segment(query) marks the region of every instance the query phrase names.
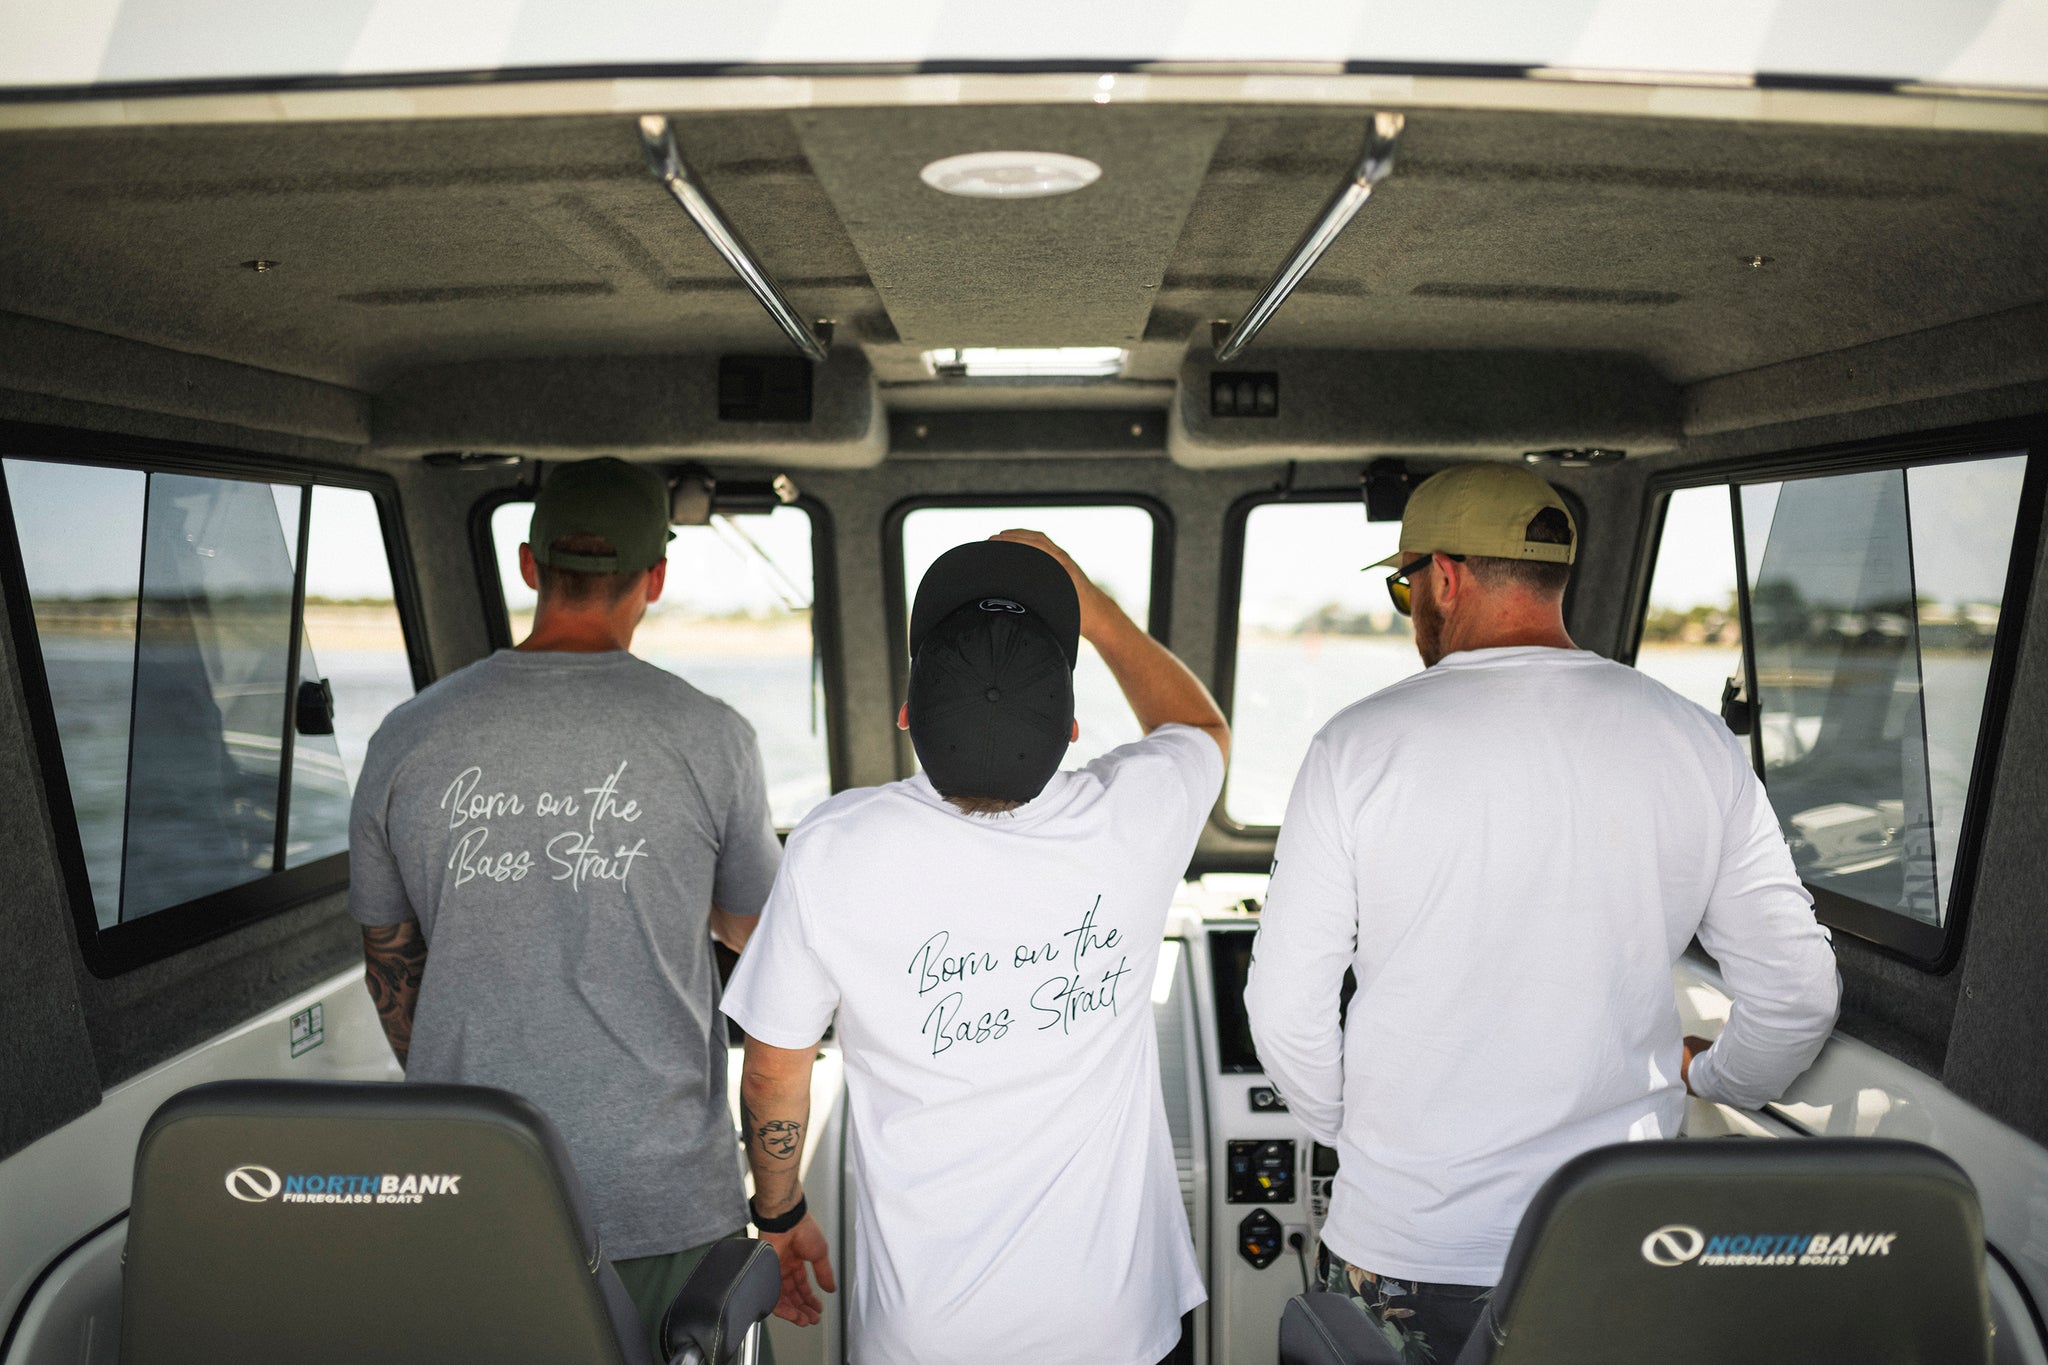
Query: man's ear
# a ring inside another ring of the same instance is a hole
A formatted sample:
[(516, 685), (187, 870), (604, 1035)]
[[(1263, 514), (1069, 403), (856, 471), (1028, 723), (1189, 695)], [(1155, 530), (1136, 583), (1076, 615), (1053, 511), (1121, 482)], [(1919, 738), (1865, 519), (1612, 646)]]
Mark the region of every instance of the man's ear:
[(529, 589), (538, 590), (538, 565), (533, 555), (530, 544), (522, 543), (518, 549), (519, 568), (522, 581)]
[(1070, 744), (1077, 742), (1080, 736), (1080, 729), (1077, 718), (1070, 722)]
[(907, 701), (900, 706), (897, 721), (897, 729), (907, 731), (909, 727)]
[(1440, 613), (1447, 614), (1453, 610), (1468, 581), (1461, 574), (1468, 567), (1440, 552), (1434, 555), (1435, 581), (1432, 587)]
[(651, 605), (660, 598), (665, 587), (667, 560), (664, 558), (656, 563), (647, 571), (645, 601)]

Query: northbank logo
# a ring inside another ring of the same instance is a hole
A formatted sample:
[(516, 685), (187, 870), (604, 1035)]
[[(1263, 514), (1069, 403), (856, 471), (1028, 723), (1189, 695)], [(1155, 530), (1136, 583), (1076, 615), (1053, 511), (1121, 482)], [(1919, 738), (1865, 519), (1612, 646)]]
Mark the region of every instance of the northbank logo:
[(1684, 1264), (1698, 1257), (1705, 1247), (1705, 1236), (1697, 1229), (1684, 1225), (1668, 1225), (1652, 1232), (1645, 1239), (1641, 1248), (1642, 1257), (1651, 1264), (1662, 1267), (1673, 1267)]
[(1641, 1244), (1642, 1259), (1655, 1266), (1669, 1268), (1694, 1263), (1703, 1267), (1841, 1266), (1870, 1257), (1887, 1257), (1900, 1234), (1893, 1232), (1770, 1233), (1750, 1235), (1707, 1235), (1689, 1225), (1666, 1225), (1650, 1233)]
[(230, 1170), (225, 1177), (226, 1192), (240, 1202), (261, 1203), (275, 1199), (288, 1204), (422, 1204), (427, 1196), (459, 1196), (461, 1174), (281, 1174), (265, 1166), (250, 1164)]
[(264, 1202), (278, 1195), (282, 1187), (280, 1175), (265, 1166), (246, 1165), (230, 1171), (226, 1178), (226, 1191), (236, 1199), (245, 1202)]

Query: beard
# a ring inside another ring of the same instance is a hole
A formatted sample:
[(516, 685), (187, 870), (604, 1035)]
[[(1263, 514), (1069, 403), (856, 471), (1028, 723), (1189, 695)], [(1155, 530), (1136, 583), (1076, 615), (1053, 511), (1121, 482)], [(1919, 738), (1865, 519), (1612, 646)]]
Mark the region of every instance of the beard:
[(1417, 591), (1412, 596), (1412, 625), (1415, 644), (1425, 667), (1431, 667), (1445, 655), (1442, 646), (1444, 619), (1431, 592)]

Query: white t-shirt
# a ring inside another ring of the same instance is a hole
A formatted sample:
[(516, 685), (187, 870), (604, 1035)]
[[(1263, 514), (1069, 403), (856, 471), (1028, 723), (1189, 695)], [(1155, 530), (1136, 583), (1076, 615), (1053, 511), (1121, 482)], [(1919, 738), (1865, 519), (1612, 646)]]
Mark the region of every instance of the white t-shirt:
[[(1539, 1185), (1571, 1156), (1606, 1143), (1677, 1135), (1684, 1111), (1680, 1028), (1670, 970), (1696, 934), (1718, 961), (1736, 1003), (1722, 1038), (1691, 1069), (1701, 1095), (1750, 1108), (1776, 1097), (1814, 1058), (1834, 1023), (1840, 990), (1832, 952), (1741, 742), (1714, 716), (1640, 673), (1589, 653), (1538, 647), (1464, 651), (1339, 713), (1313, 741), (1285, 814), (1246, 997), (1259, 1057), (1305, 1129), (1341, 1157), (1324, 1241), (1362, 1270), (1433, 1283), (1495, 1284), (1516, 1226)], [(1336, 997), (1347, 966), (1358, 980), (1340, 1038)]]
[(969, 817), (943, 802), (924, 776), (833, 796), (792, 832), (768, 905), (729, 985), (722, 1008), (752, 1037), (781, 1048), (811, 1047), (835, 1016), (848, 1074), (856, 1240), (851, 1292), (851, 1359), (876, 1365), (1153, 1365), (1176, 1345), (1181, 1314), (1204, 1300), (1174, 1165), (1160, 1086), (1150, 997), (1168, 908), (1224, 777), (1220, 750), (1204, 732), (1171, 724), (1076, 771), (1059, 772), (1038, 798), (1007, 816)]

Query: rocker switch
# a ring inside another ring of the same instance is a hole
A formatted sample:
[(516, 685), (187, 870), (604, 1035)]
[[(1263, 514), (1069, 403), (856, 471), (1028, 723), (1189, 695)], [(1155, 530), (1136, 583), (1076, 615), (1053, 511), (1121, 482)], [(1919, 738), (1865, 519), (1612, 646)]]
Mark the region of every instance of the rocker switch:
[(1281, 1255), (1283, 1239), (1282, 1225), (1265, 1208), (1257, 1208), (1240, 1222), (1238, 1248), (1239, 1254), (1256, 1269), (1264, 1269)]

